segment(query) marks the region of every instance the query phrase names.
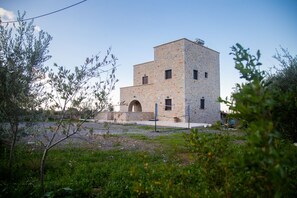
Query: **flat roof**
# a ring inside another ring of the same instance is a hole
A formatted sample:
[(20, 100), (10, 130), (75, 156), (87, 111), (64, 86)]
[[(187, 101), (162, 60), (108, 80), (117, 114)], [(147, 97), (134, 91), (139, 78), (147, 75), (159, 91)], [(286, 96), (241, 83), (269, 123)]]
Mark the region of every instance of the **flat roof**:
[(220, 53), (218, 51), (214, 50), (203, 45), (201, 45), (197, 43), (186, 38), (182, 38), (177, 40), (172, 41), (162, 44), (156, 46), (153, 48), (157, 48), (161, 46), (166, 45), (173, 43), (178, 42), (182, 40), (183, 40), (193, 43), (197, 45), (205, 48), (215, 52), (218, 53)]
[(143, 65), (146, 64), (153, 63), (154, 61), (155, 60), (151, 61), (148, 61), (146, 62), (133, 65), (134, 67), (137, 66)]

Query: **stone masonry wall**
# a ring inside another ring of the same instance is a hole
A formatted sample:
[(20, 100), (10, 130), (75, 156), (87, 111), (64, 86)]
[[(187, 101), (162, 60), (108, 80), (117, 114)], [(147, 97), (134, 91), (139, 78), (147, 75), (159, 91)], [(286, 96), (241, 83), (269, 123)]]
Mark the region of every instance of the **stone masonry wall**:
[(128, 121), (145, 121), (150, 120), (154, 118), (154, 113), (150, 112), (101, 112), (96, 115), (95, 120), (100, 121), (111, 121), (122, 123)]
[[(173, 121), (174, 117), (178, 117), (182, 121), (184, 121), (184, 86), (185, 86), (184, 82), (185, 78), (184, 71), (184, 55), (183, 51), (184, 45), (184, 40), (178, 40), (178, 41), (160, 45), (154, 48), (155, 66), (155, 71), (157, 83), (155, 92), (158, 97), (157, 99), (159, 107), (158, 110), (158, 115), (159, 120), (166, 120)], [(165, 99), (172, 99), (172, 110), (165, 110)], [(173, 70), (172, 71), (172, 79), (165, 79), (165, 70), (169, 69)]]
[(148, 84), (154, 84), (156, 77), (155, 79), (154, 65), (154, 61), (152, 61), (150, 62), (144, 63), (136, 65), (134, 65), (134, 71), (133, 69), (134, 75), (133, 86), (143, 85), (142, 84), (142, 78), (145, 74), (148, 78)]
[[(206, 47), (197, 44), (190, 41), (185, 41), (185, 52), (186, 56), (185, 61), (186, 67), (185, 71), (186, 75), (186, 89), (185, 91), (186, 105), (190, 105), (190, 113), (191, 121), (194, 122), (213, 123), (220, 120), (220, 105), (217, 101), (220, 94), (220, 86), (219, 63), (219, 53)], [(200, 109), (200, 99), (204, 98), (205, 102), (205, 109)], [(198, 80), (193, 79), (193, 70), (198, 70)], [(207, 72), (207, 77), (205, 76), (205, 72)]]
[(141, 105), (143, 113), (144, 112), (154, 112), (154, 106), (156, 99), (155, 89), (155, 85), (153, 84), (150, 84), (146, 85), (142, 85), (127, 87), (120, 88), (120, 94), (121, 102), (120, 111), (123, 112), (128, 112), (128, 107), (131, 102), (135, 100), (139, 101)]

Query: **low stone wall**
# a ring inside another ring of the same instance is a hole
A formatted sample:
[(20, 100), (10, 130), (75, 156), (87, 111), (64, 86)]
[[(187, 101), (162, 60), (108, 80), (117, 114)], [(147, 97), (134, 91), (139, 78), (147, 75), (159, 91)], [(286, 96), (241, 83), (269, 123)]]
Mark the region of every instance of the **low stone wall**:
[(113, 120), (114, 118), (114, 112), (102, 112), (98, 113), (95, 117), (95, 120)]
[(114, 122), (118, 122), (135, 121), (146, 121), (154, 119), (154, 113), (152, 112), (100, 112), (95, 118), (95, 120), (113, 120)]

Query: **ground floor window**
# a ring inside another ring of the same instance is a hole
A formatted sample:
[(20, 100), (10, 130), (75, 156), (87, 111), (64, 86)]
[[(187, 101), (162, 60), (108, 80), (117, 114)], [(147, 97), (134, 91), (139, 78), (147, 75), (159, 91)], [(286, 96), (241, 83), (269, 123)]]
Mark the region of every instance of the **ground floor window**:
[(165, 99), (165, 111), (169, 111), (172, 110), (172, 99)]
[(203, 96), (200, 100), (200, 109), (205, 109), (205, 100)]

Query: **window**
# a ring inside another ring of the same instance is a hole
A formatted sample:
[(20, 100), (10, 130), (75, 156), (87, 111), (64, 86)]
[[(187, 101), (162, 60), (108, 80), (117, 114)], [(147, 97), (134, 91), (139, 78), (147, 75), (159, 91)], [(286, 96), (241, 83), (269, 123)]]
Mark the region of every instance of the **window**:
[(198, 80), (198, 71), (197, 70), (193, 70), (193, 78), (196, 80)]
[(144, 75), (142, 78), (142, 84), (148, 84), (148, 76)]
[(165, 111), (171, 111), (172, 109), (172, 100), (170, 99), (165, 99)]
[(208, 78), (208, 72), (205, 72), (205, 78)]
[(205, 100), (203, 96), (200, 100), (200, 109), (205, 109)]
[(172, 70), (171, 69), (169, 70), (165, 70), (165, 79), (171, 79), (172, 77)]

